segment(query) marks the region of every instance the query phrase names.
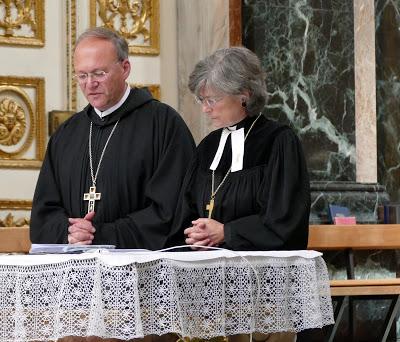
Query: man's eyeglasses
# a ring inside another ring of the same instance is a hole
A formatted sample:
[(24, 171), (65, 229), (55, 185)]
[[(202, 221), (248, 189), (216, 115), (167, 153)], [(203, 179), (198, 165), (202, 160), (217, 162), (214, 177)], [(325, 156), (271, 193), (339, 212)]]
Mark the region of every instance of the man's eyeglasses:
[(220, 101), (224, 98), (223, 96), (217, 97), (205, 97), (195, 96), (195, 100), (198, 104), (205, 105), (212, 108)]
[(76, 74), (74, 76), (75, 79), (81, 84), (88, 82), (89, 78), (93, 81), (101, 82), (105, 80), (106, 79), (109, 72), (108, 72), (101, 70), (97, 70), (93, 72)]
[[(107, 72), (103, 70), (96, 70), (92, 72), (75, 74), (73, 77), (77, 80), (78, 83), (83, 84), (87, 82), (88, 82), (90, 78), (92, 81), (101, 82), (105, 80), (110, 72), (110, 71)], [(119, 63), (122, 61), (118, 61), (114, 63), (114, 65)]]

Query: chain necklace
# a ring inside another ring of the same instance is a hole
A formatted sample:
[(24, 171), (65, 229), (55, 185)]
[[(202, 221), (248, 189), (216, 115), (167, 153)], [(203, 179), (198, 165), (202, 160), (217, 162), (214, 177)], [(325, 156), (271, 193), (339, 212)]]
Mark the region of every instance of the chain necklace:
[[(211, 191), (210, 200), (208, 204), (206, 206), (206, 211), (208, 211), (208, 218), (212, 218), (212, 214), (214, 207), (214, 203), (215, 197), (217, 193), (225, 182), (231, 171), (231, 167), (230, 167), (224, 176), (222, 180), (215, 190), (215, 170), (212, 170), (212, 176)], [(262, 114), (260, 113), (257, 117), (253, 122), (249, 129), (244, 138), (244, 142), (245, 142), (247, 138), (255, 124)]]
[(108, 137), (104, 146), (101, 154), (99, 160), (95, 173), (94, 173), (92, 153), (92, 130), (93, 122), (90, 123), (89, 140), (89, 163), (92, 181), (92, 185), (89, 189), (89, 193), (84, 193), (84, 200), (88, 202), (88, 209), (87, 213), (94, 211), (95, 201), (100, 200), (101, 198), (101, 193), (96, 191), (96, 182), (97, 178), (103, 158), (105, 151), (112, 136), (119, 122), (118, 120), (113, 127)]

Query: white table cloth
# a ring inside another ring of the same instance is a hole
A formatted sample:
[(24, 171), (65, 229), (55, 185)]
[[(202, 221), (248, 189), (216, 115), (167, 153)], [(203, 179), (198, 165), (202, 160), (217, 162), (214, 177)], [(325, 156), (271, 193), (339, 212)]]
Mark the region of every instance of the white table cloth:
[(242, 333), (259, 332), (299, 331), (310, 328), (317, 328), (334, 323), (327, 270), (320, 253), (312, 251), (248, 252), (215, 251), (183, 252), (141, 252), (123, 253), (104, 251), (98, 251), (93, 253), (58, 255), (25, 255), (0, 257), (0, 341), (39, 341), (52, 340), (69, 335), (129, 339), (152, 334), (178, 333), (182, 336), (206, 338)]

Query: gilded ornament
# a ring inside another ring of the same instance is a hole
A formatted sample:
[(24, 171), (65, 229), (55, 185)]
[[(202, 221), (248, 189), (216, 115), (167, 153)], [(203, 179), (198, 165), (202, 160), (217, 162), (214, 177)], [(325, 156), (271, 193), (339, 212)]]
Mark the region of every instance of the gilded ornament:
[[(32, 78), (24, 77), (9, 76), (0, 78), (0, 126), (2, 125), (0, 136), (0, 167), (15, 168), (39, 168), (44, 157), (45, 149), (45, 137), (44, 98), (44, 80), (41, 78)], [(23, 109), (25, 116), (23, 120), (18, 105)], [(18, 128), (14, 132), (11, 127)], [(21, 130), (24, 126), (26, 131)]]
[(10, 213), (3, 219), (5, 220), (0, 219), (0, 227), (16, 227), (29, 226), (29, 224), (30, 220), (26, 218), (22, 218), (15, 220), (14, 221), (14, 216)]
[(4, 199), (0, 199), (0, 209), (17, 210), (26, 210), (30, 211), (32, 207), (32, 200)]
[(20, 142), (26, 130), (26, 123), (25, 114), (23, 108), (10, 98), (4, 98), (0, 103), (0, 144), (8, 146), (15, 145)]
[[(36, 30), (36, 24), (34, 19), (32, 16), (32, 1), (28, 0), (23, 1), (19, 0), (0, 0), (0, 4), (2, 3), (5, 7), (5, 15), (3, 20), (0, 20), (0, 28), (4, 29), (4, 36), (13, 36), (15, 32), (13, 31), (21, 29), (23, 24), (30, 26), (32, 31), (35, 32)], [(15, 15), (12, 14), (15, 13)]]
[(0, 43), (10, 44), (25, 45), (40, 46), (44, 45), (44, 1), (38, 0), (0, 0), (0, 30), (2, 31), (0, 37)]
[(158, 84), (144, 84), (137, 83), (133, 84), (130, 84), (130, 87), (133, 88), (137, 87), (138, 88), (147, 88), (155, 99), (160, 100), (161, 100), (161, 92), (160, 85)]
[[(77, 17), (76, 13), (77, 9), (77, 5), (76, 0), (66, 0), (66, 59), (68, 62), (66, 66), (67, 78), (66, 77), (67, 87), (67, 109), (73, 111), (77, 111), (77, 83), (73, 77), (73, 68), (72, 63), (73, 47), (75, 46), (77, 37)], [(49, 129), (49, 136), (51, 133)], [(49, 126), (50, 128), (50, 121)]]
[(144, 41), (148, 41), (150, 37), (149, 29), (146, 27), (146, 23), (151, 16), (152, 11), (151, 6), (151, 0), (134, 1), (122, 0), (118, 1), (114, 0), (98, 0), (99, 9), (98, 13), (100, 18), (104, 22), (104, 26), (110, 29), (114, 29), (116, 26), (116, 22), (119, 18), (119, 28), (118, 33), (127, 39), (137, 39), (139, 35), (142, 35)]
[[(159, 0), (91, 0), (91, 26), (98, 26), (102, 25), (116, 32), (122, 36), (128, 41), (130, 53), (147, 54), (159, 54)], [(100, 22), (97, 22), (97, 17)]]
[(27, 93), (22, 88), (11, 85), (7, 86), (0, 85), (0, 157), (4, 157), (9, 159), (13, 159), (17, 158), (27, 151), (32, 142), (33, 136), (33, 131), (32, 127), (33, 119), (33, 106)]

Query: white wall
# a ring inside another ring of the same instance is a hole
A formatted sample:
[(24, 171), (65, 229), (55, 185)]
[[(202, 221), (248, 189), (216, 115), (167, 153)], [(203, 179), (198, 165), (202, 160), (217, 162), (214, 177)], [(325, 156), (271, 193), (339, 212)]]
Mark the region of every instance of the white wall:
[(178, 68), (177, 64), (178, 60), (177, 41), (177, 7), (176, 0), (160, 0), (160, 79), (162, 100), (178, 110)]

